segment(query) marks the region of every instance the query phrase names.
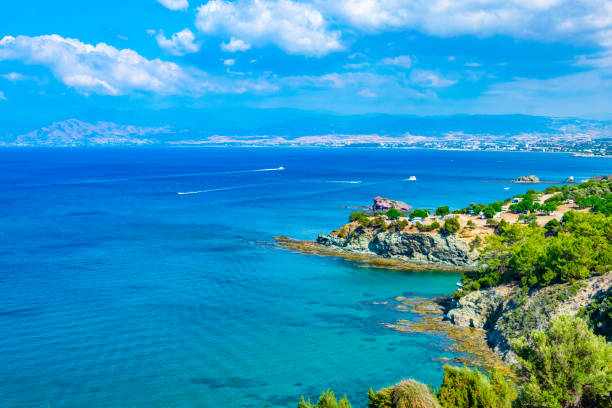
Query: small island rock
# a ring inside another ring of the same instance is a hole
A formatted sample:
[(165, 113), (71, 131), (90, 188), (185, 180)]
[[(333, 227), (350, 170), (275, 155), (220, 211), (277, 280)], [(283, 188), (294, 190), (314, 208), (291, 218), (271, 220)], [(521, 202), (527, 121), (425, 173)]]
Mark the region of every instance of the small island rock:
[(391, 200), (378, 196), (373, 199), (374, 202), (372, 208), (373, 212), (385, 212), (393, 208), (403, 213), (411, 211), (411, 206), (401, 201)]
[(514, 183), (539, 183), (540, 181), (540, 179), (535, 175), (529, 175), (525, 176), (520, 176), (516, 179), (511, 181)]

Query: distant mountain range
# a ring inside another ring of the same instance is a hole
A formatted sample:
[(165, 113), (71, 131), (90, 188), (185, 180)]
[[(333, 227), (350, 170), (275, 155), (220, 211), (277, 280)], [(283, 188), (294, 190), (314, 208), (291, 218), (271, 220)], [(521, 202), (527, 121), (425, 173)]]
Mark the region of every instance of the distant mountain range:
[(79, 118), (60, 121), (21, 133), (0, 128), (0, 144), (7, 145), (36, 146), (150, 145), (156, 144), (259, 145), (319, 145), (376, 144), (417, 144), (427, 140), (446, 140), (466, 137), (485, 140), (503, 137), (526, 138), (552, 138), (558, 140), (576, 140), (612, 138), (612, 122), (571, 118), (557, 118), (523, 115), (484, 115), (422, 116), (378, 114), (356, 115), (339, 115), (287, 109), (252, 109), (242, 108), (229, 115), (224, 111), (217, 110), (175, 109), (130, 112), (105, 110), (83, 112)]

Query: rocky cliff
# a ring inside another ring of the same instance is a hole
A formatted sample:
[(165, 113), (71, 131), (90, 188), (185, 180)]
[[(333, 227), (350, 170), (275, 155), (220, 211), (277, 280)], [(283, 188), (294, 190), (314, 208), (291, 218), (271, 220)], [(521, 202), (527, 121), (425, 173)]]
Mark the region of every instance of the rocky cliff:
[(509, 285), (501, 285), (493, 288), (471, 292), (451, 304), (450, 308), (447, 312), (447, 318), (457, 326), (483, 328), (487, 331), (489, 344), (499, 353), (506, 362), (511, 363), (516, 362), (516, 358), (510, 347), (512, 341), (519, 337), (524, 336), (528, 337), (533, 330), (542, 330), (546, 328), (551, 318), (560, 315), (575, 315), (584, 307), (592, 303), (595, 299), (605, 295), (612, 286), (612, 271), (604, 275), (596, 276), (573, 284), (567, 283), (553, 285), (525, 292), (515, 284)]
[(451, 266), (461, 268), (472, 268), (477, 266), (477, 252), (471, 250), (467, 241), (451, 234), (406, 232), (397, 231), (393, 232), (370, 229), (359, 229), (346, 233), (334, 233), (317, 237), (318, 244), (349, 253), (378, 256), (395, 259), (417, 264)]

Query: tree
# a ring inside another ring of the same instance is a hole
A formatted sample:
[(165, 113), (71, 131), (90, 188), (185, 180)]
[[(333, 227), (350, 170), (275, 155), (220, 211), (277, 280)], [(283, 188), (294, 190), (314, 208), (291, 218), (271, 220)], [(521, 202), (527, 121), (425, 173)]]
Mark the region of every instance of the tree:
[(444, 368), (444, 374), (443, 383), (437, 394), (438, 401), (445, 408), (510, 408), (512, 402), (516, 397), (516, 392), (513, 386), (504, 379), (504, 378), (498, 371), (494, 370), (489, 378), (476, 369), (462, 368), (446, 365)]
[(546, 235), (549, 236), (557, 236), (559, 232), (561, 229), (561, 223), (556, 219), (552, 219), (546, 223), (544, 227), (546, 231)]
[(460, 223), (458, 217), (454, 217), (446, 220), (443, 225), (441, 229), (441, 232), (448, 234), (453, 234), (459, 231), (460, 227)]
[(404, 216), (404, 214), (398, 210), (394, 208), (392, 208), (385, 212), (385, 215), (390, 219), (396, 219), (400, 217)]
[(612, 403), (612, 345), (606, 342), (605, 338), (591, 332), (582, 318), (567, 316), (560, 316), (552, 319), (546, 331), (533, 331), (529, 340), (523, 338), (516, 341), (512, 346), (518, 357), (521, 364), (517, 371), (523, 383), (518, 400), (519, 406), (545, 408), (584, 408), (609, 407)]
[(365, 214), (361, 212), (355, 212), (351, 214), (350, 213), (349, 220), (351, 222), (358, 221), (362, 226), (367, 226), (369, 223), (369, 217)]
[(437, 208), (435, 214), (437, 216), (442, 216), (442, 217), (447, 215), (450, 214), (450, 210), (449, 206), (441, 206)]
[(429, 210), (425, 209), (414, 209), (410, 214), (410, 218), (424, 218), (428, 217), (430, 213)]
[(487, 205), (483, 210), (483, 215), (487, 218), (492, 218), (498, 211), (491, 205)]

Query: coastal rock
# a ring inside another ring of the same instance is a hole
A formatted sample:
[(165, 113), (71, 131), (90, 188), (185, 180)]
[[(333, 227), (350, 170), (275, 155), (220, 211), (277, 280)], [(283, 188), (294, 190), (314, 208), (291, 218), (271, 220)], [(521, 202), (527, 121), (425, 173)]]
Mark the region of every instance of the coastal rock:
[(508, 363), (516, 363), (516, 357), (511, 348), (511, 342), (522, 336), (528, 337), (535, 330), (544, 330), (553, 317), (561, 315), (575, 315), (584, 307), (593, 302), (594, 299), (604, 295), (612, 286), (612, 272), (600, 276), (592, 277), (577, 284), (563, 283), (532, 290), (528, 293), (524, 293), (516, 284), (508, 285), (502, 285), (489, 289), (470, 292), (458, 300), (452, 303), (446, 315), (450, 322), (461, 327), (471, 327), (484, 328), (487, 332), (487, 340), (497, 353)]
[(438, 264), (462, 267), (475, 267), (477, 263), (477, 254), (470, 251), (468, 242), (454, 235), (401, 232), (383, 232), (368, 229), (360, 231), (355, 231), (344, 237), (330, 234), (317, 237), (317, 243), (350, 253), (355, 253), (380, 256), (420, 264)]
[(378, 196), (373, 199), (374, 202), (372, 208), (373, 212), (385, 212), (393, 208), (401, 212), (405, 213), (411, 211), (411, 206), (401, 201), (391, 200)]
[(564, 180), (564, 183), (568, 184), (571, 183), (575, 183), (575, 180), (573, 176), (572, 176), (568, 177), (568, 178)]
[(525, 176), (520, 176), (516, 179), (511, 181), (514, 183), (527, 183), (525, 184), (532, 183), (539, 183), (540, 181), (539, 177), (535, 175), (529, 175)]

